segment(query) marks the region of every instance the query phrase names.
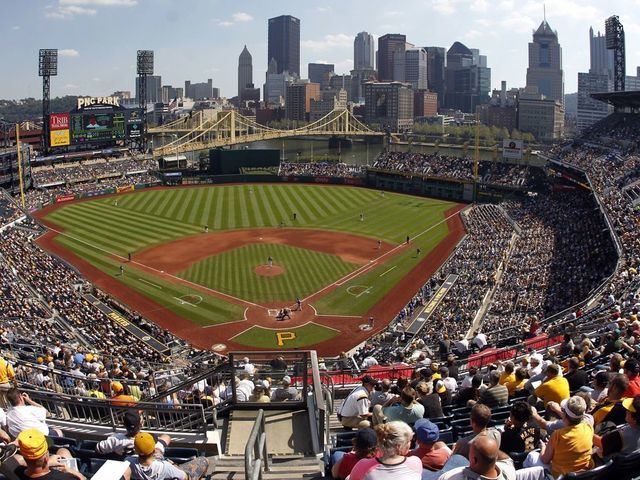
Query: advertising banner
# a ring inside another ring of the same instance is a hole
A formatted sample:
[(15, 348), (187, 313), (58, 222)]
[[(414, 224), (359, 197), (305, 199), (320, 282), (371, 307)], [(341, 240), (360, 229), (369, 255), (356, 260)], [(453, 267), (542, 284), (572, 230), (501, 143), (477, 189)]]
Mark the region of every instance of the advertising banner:
[(69, 113), (53, 113), (49, 115), (49, 122), (51, 131), (64, 130), (69, 130), (69, 121), (70, 117)]
[(127, 185), (129, 186), (117, 187), (116, 189), (117, 193), (134, 191), (134, 185)]
[(68, 129), (64, 130), (52, 130), (50, 133), (50, 146), (53, 147), (66, 146), (70, 144), (70, 133)]
[(503, 139), (503, 158), (516, 159), (522, 159), (523, 145), (523, 141), (521, 140)]
[(64, 195), (56, 197), (55, 202), (56, 203), (61, 203), (75, 200), (75, 195)]

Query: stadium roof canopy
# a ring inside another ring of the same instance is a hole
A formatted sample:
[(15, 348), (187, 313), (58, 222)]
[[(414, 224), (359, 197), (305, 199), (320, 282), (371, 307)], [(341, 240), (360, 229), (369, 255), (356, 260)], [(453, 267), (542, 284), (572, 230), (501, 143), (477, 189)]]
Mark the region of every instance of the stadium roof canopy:
[(632, 109), (636, 111), (640, 109), (640, 91), (623, 91), (621, 92), (614, 92), (592, 93), (590, 96), (594, 99), (609, 103), (617, 109)]

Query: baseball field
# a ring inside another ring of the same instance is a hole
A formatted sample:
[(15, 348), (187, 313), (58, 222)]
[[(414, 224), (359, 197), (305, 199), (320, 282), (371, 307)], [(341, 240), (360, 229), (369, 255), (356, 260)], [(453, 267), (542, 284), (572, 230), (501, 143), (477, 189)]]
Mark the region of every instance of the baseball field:
[[(70, 262), (95, 284), (149, 319), (202, 347), (222, 350), (231, 348), (254, 349), (315, 347), (324, 355), (338, 352), (362, 341), (389, 322), (450, 253), (464, 233), (458, 214), (461, 204), (361, 188), (308, 185), (248, 184), (238, 185), (150, 189), (45, 207), (37, 216), (51, 229), (39, 242), (46, 249)], [(290, 311), (283, 317), (284, 307)]]

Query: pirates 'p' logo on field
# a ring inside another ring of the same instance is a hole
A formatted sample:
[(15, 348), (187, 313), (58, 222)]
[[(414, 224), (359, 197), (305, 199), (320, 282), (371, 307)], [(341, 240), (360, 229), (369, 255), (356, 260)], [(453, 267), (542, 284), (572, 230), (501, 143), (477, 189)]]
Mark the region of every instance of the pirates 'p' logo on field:
[(284, 342), (287, 341), (293, 340), (297, 338), (297, 336), (295, 332), (285, 331), (283, 332), (278, 332), (276, 333), (277, 345), (280, 347), (284, 346)]

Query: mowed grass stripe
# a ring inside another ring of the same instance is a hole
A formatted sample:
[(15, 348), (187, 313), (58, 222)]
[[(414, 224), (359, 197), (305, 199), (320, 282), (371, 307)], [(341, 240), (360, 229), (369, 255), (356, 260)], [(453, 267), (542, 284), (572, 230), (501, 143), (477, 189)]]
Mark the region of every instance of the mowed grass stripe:
[(323, 205), (318, 199), (314, 193), (319, 189), (314, 188), (310, 188), (307, 186), (299, 186), (298, 194), (302, 201), (309, 205), (312, 210), (318, 219), (328, 216), (329, 214)]
[(187, 189), (182, 189), (180, 190), (174, 190), (172, 193), (170, 203), (170, 207), (167, 213), (167, 218), (174, 218), (179, 210), (180, 206), (186, 197), (187, 193)]
[[(97, 229), (85, 230), (80, 230), (86, 225), (81, 218), (73, 217), (74, 218), (64, 219), (64, 224), (68, 229), (67, 233), (72, 236), (80, 238), (93, 245), (105, 250), (105, 255), (107, 252), (112, 253), (121, 254), (128, 249), (134, 249), (136, 244), (131, 240), (122, 236), (116, 237), (112, 237), (105, 233)], [(57, 240), (63, 237), (56, 237)]]
[[(204, 199), (206, 195), (206, 190), (198, 189), (188, 207), (189, 216), (188, 217), (188, 222), (195, 225), (199, 218), (204, 207)], [(202, 225), (199, 222), (198, 225)]]
[(260, 226), (274, 226), (278, 224), (270, 204), (265, 199), (265, 193), (263, 188), (256, 189), (254, 186), (254, 193), (250, 197), (250, 201), (252, 209), (260, 212), (260, 216), (261, 222)]
[(307, 189), (306, 195), (307, 199), (317, 206), (322, 209), (322, 216), (327, 217), (332, 216), (338, 213), (338, 210), (335, 205), (331, 204), (323, 193), (323, 190), (327, 189), (317, 188), (315, 189)]
[(120, 222), (113, 218), (101, 218), (91, 211), (86, 209), (77, 209), (73, 211), (65, 211), (52, 217), (53, 220), (63, 221), (71, 232), (92, 235), (98, 235), (108, 239), (111, 238), (117, 240), (119, 236), (118, 233), (122, 234), (124, 239), (130, 240), (137, 238), (138, 241), (144, 238), (144, 233), (140, 232), (136, 234), (129, 235), (129, 229), (118, 228)]
[(187, 211), (190, 201), (196, 193), (196, 189), (189, 188), (185, 191), (187, 191), (187, 195), (182, 200), (180, 204), (176, 215), (176, 219), (182, 223), (187, 223), (186, 217), (187, 215)]
[(233, 189), (233, 192), (235, 192), (234, 200), (238, 206), (237, 211), (239, 215), (238, 221), (238, 225), (243, 228), (247, 228), (251, 225), (256, 223), (250, 222), (249, 218), (249, 214), (246, 207), (246, 200), (244, 190), (247, 186), (240, 186), (242, 187)]
[[(286, 197), (288, 202), (290, 206), (290, 211), (300, 212), (298, 211), (302, 210), (304, 212), (304, 216), (307, 222), (314, 222), (318, 220), (319, 216), (317, 212), (310, 204), (303, 200), (299, 193), (299, 186), (295, 186), (290, 189), (286, 191)], [(285, 190), (281, 192), (285, 195)]]
[[(159, 233), (168, 232), (172, 236), (180, 236), (186, 233), (195, 233), (199, 231), (195, 226), (180, 224), (168, 219), (154, 217), (137, 212), (133, 212), (115, 207), (87, 204), (87, 206), (82, 208), (100, 210), (100, 213), (107, 217), (111, 217), (127, 223), (131, 223), (140, 230), (148, 230)], [(92, 213), (96, 214), (99, 212), (95, 211)]]
[(252, 187), (248, 186), (243, 186), (240, 190), (240, 208), (245, 212), (247, 221), (246, 227), (253, 225), (262, 225), (263, 223), (261, 216), (260, 210), (257, 208), (248, 208), (255, 193), (248, 193), (253, 191)]
[(203, 200), (204, 206), (202, 210), (199, 222), (202, 225), (209, 225), (209, 217), (213, 200), (213, 197), (215, 190), (214, 188), (208, 188), (206, 192), (206, 196)]
[[(276, 189), (274, 185), (268, 185), (265, 189), (270, 204), (273, 205), (274, 211), (275, 216), (276, 215), (276, 225), (278, 225), (288, 217), (287, 209), (285, 207), (281, 199), (276, 193)], [(298, 212), (298, 219), (302, 218), (301, 212)]]
[(213, 216), (214, 217), (209, 220), (209, 224), (214, 226), (215, 229), (221, 229), (223, 218), (223, 209), (224, 205), (223, 198), (224, 192), (223, 188), (215, 188), (216, 192), (214, 200), (215, 206), (215, 212)]

